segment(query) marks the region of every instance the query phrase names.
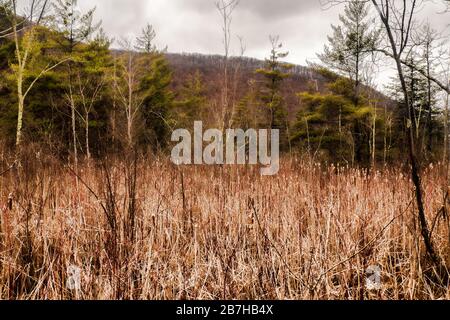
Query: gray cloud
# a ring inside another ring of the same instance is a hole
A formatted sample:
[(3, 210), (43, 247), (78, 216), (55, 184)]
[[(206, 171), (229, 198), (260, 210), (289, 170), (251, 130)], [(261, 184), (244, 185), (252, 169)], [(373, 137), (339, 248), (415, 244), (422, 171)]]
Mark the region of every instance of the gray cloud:
[[(170, 52), (194, 52), (219, 54), (223, 51), (222, 46), (221, 24), (220, 17), (215, 7), (215, 0), (155, 0), (151, 1), (143, 0), (79, 0), (79, 4), (84, 10), (93, 6), (97, 6), (97, 17), (103, 21), (103, 26), (108, 33), (116, 38), (126, 35), (136, 35), (147, 22), (153, 24), (158, 33), (157, 41), (160, 46), (168, 45)], [(291, 0), (242, 0), (234, 14), (232, 30), (234, 42), (233, 49), (236, 54), (239, 50), (237, 40), (237, 35), (244, 37), (247, 48), (247, 55), (263, 58), (267, 55), (269, 45), (268, 36), (276, 34), (280, 36), (291, 53), (291, 61), (298, 63), (305, 63), (305, 59), (314, 55), (314, 51), (321, 48), (329, 28), (329, 22), (336, 20), (337, 15), (333, 10), (323, 12), (318, 0), (305, 1)]]
[[(170, 52), (193, 52), (219, 54), (223, 52), (221, 21), (214, 4), (214, 0), (79, 0), (80, 5), (84, 10), (96, 5), (98, 19), (103, 21), (104, 28), (108, 33), (116, 38), (137, 35), (147, 22), (153, 24), (157, 32), (157, 44), (162, 47), (167, 45)], [(240, 51), (236, 35), (244, 37), (247, 49), (246, 55), (264, 59), (269, 53), (268, 35), (279, 35), (284, 44), (286, 49), (290, 51), (289, 61), (298, 64), (305, 64), (307, 60), (311, 60), (316, 57), (316, 53), (321, 51), (331, 31), (330, 24), (338, 22), (338, 16), (343, 6), (334, 7), (328, 10), (321, 8), (319, 0), (242, 0), (235, 12), (232, 26), (233, 40), (232, 50), (235, 54)], [(435, 28), (448, 34), (448, 20), (449, 14), (435, 14), (443, 9), (441, 2), (437, 0), (428, 5), (420, 14), (420, 18), (424, 20), (428, 18)]]
[[(287, 0), (240, 0), (239, 6), (239, 10), (243, 10), (251, 12), (251, 14), (259, 17), (263, 19), (280, 19), (306, 13), (316, 8), (318, 4), (318, 0), (299, 1)], [(214, 5), (217, 0), (187, 0), (182, 2), (182, 9), (193, 10), (200, 12), (210, 12), (215, 10)]]

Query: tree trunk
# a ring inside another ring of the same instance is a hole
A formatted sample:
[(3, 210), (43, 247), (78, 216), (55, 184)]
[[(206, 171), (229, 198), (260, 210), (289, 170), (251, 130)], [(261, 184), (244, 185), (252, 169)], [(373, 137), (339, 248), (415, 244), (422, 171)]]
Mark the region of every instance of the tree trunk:
[(70, 91), (71, 116), (72, 135), (73, 141), (72, 140), (73, 145), (74, 159), (75, 168), (75, 172), (77, 172), (78, 164), (78, 152), (77, 145), (76, 126), (76, 120), (75, 107), (75, 103), (71, 92)]
[(446, 100), (446, 104), (444, 118), (445, 118), (444, 131), (444, 153), (443, 160), (444, 164), (447, 164), (448, 163), (449, 143), (449, 130), (448, 126), (449, 116), (449, 101), (450, 95), (448, 94), (447, 93)]
[(23, 121), (24, 105), (24, 101), (22, 97), (19, 97), (18, 110), (17, 128), (16, 133), (16, 145), (17, 149), (19, 149), (22, 141), (22, 133)]
[(432, 85), (430, 77), (431, 75), (430, 47), (430, 43), (427, 43), (426, 49), (427, 79), (427, 114), (426, 135), (425, 133), (426, 139), (426, 145), (424, 149), (431, 155), (432, 153), (432, 117)]
[(85, 119), (85, 128), (86, 142), (85, 140), (86, 145), (86, 149), (87, 159), (90, 160), (91, 156), (90, 152), (89, 135), (89, 112), (86, 112)]
[(376, 124), (377, 118), (377, 111), (375, 103), (374, 104), (374, 112), (373, 121), (372, 140), (372, 165), (375, 170), (376, 162), (376, 132), (377, 128)]
[(23, 72), (22, 68), (19, 67), (19, 73), (17, 78), (18, 100), (18, 116), (17, 120), (16, 141), (16, 148), (19, 149), (21, 144), (22, 136), (23, 119), (24, 107), (23, 86)]
[[(414, 186), (421, 232), (428, 256), (436, 268), (440, 271), (444, 270), (443, 267), (445, 266), (440, 256), (436, 253), (430, 234), (425, 212), (423, 200), (424, 200), (419, 165), (417, 160), (415, 147), (414, 114), (413, 102), (410, 97), (405, 79), (402, 63), (401, 55), (407, 42), (409, 33), (403, 34), (404, 30), (400, 30), (402, 33), (401, 42), (399, 45), (400, 49), (398, 49), (396, 39), (393, 33), (393, 29), (389, 22), (389, 13), (385, 17), (376, 0), (371, 0), (378, 12), (382, 22), (385, 27), (388, 38), (388, 40), (392, 50), (392, 56), (395, 62), (405, 101), (406, 107), (408, 114), (407, 118), (408, 122), (407, 136), (410, 162), (411, 166), (411, 176)], [(414, 2), (411, 9), (411, 19), (415, 8), (416, 3)], [(388, 13), (391, 8), (388, 2), (385, 9)], [(406, 6), (406, 1), (403, 5)]]
[(400, 57), (396, 54), (394, 54), (396, 62), (397, 69), (405, 99), (406, 106), (408, 110), (408, 133), (407, 135), (409, 156), (411, 165), (411, 174), (413, 183), (415, 188), (415, 192), (418, 211), (418, 216), (422, 235), (426, 249), (428, 255), (436, 267), (441, 268), (443, 265), (442, 261), (436, 252), (431, 238), (430, 237), (430, 232), (425, 213), (423, 198), (422, 182), (421, 182), (419, 165), (417, 159), (415, 145), (415, 136), (413, 120), (413, 105), (409, 96), (404, 76)]

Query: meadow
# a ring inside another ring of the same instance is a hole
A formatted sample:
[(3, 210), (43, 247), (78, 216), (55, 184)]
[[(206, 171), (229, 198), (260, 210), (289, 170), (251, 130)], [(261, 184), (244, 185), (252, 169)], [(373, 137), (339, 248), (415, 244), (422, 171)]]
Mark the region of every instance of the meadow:
[[(255, 166), (178, 166), (155, 158), (143, 160), (132, 157), (95, 163), (80, 163), (76, 169), (52, 159), (39, 159), (29, 156), (18, 165), (5, 169), (0, 178), (1, 223), (0, 244), (0, 299), (309, 299), (450, 299), (450, 290), (436, 280), (425, 254), (416, 217), (413, 189), (406, 168), (381, 167), (376, 170), (358, 169), (321, 165), (293, 158), (282, 158), (279, 175), (264, 178)], [(428, 166), (423, 173), (426, 212), (432, 225), (433, 238), (440, 254), (449, 264), (450, 246), (447, 170), (442, 165)], [(367, 269), (374, 267), (381, 269), (381, 285), (377, 288), (366, 287)]]

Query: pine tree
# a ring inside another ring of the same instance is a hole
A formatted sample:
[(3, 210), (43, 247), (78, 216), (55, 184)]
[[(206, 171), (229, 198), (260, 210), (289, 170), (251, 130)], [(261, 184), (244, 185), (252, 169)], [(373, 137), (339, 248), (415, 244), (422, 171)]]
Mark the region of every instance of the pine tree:
[(57, 0), (54, 4), (53, 27), (57, 31), (63, 36), (59, 44), (64, 50), (66, 52), (70, 54), (75, 50), (78, 45), (87, 40), (100, 28), (101, 22), (95, 24), (93, 21), (95, 12), (95, 8), (89, 10), (85, 13), (80, 12), (78, 8), (78, 0)]
[[(298, 94), (302, 107), (297, 116), (297, 121), (294, 126), (293, 143), (306, 149), (310, 155), (320, 151), (327, 160), (352, 164), (356, 161), (360, 163), (366, 163), (370, 156), (369, 142), (371, 135), (371, 123), (373, 108), (369, 107), (368, 102), (363, 97), (359, 100), (359, 104), (355, 106), (353, 98), (353, 83), (350, 79), (332, 76), (334, 80), (329, 86), (329, 92), (325, 94), (307, 92)], [(359, 142), (364, 141), (368, 143)]]
[(168, 139), (170, 121), (169, 117), (174, 97), (172, 92), (169, 87), (172, 80), (172, 72), (166, 59), (162, 53), (152, 54), (150, 67), (140, 82), (140, 92), (142, 95), (142, 101), (141, 112), (144, 123), (144, 133), (143, 138), (145, 143), (151, 145), (156, 150), (162, 149), (166, 147)]
[(286, 143), (288, 138), (287, 135), (287, 112), (285, 102), (281, 92), (283, 81), (290, 76), (289, 72), (292, 68), (292, 65), (285, 63), (279, 60), (286, 58), (289, 53), (281, 51), (283, 46), (280, 42), (278, 36), (274, 37), (270, 37), (270, 39), (272, 46), (270, 57), (265, 62), (265, 68), (256, 70), (256, 73), (262, 75), (265, 79), (260, 98), (263, 104), (261, 127), (269, 129), (280, 129), (280, 138), (282, 142)]
[(140, 96), (142, 103), (139, 107), (143, 122), (143, 131), (140, 140), (144, 144), (152, 146), (153, 150), (157, 151), (165, 148), (168, 141), (169, 128), (172, 122), (170, 116), (173, 105), (174, 96), (169, 87), (172, 81), (172, 73), (167, 60), (164, 54), (166, 49), (160, 52), (153, 43), (156, 34), (152, 26), (148, 24), (143, 30), (141, 36), (136, 38), (136, 47), (142, 52), (138, 58), (142, 74), (139, 80), (139, 84), (138, 95)]
[(53, 26), (55, 30), (59, 32), (60, 36), (57, 41), (61, 50), (71, 59), (66, 63), (67, 71), (66, 70), (67, 78), (67, 97), (70, 107), (70, 111), (72, 138), (72, 144), (75, 166), (77, 171), (78, 154), (77, 119), (78, 107), (76, 103), (77, 95), (75, 84), (75, 79), (76, 75), (82, 67), (82, 62), (79, 55), (78, 48), (82, 46), (83, 42), (88, 40), (95, 32), (100, 27), (101, 23), (94, 24), (93, 20), (95, 11), (95, 8), (90, 10), (83, 14), (78, 8), (78, 0), (57, 0), (54, 6)]
[(149, 54), (157, 52), (157, 48), (154, 44), (154, 40), (156, 37), (156, 33), (152, 25), (148, 24), (147, 24), (145, 28), (143, 29), (141, 34), (136, 40), (136, 45), (135, 47), (138, 51)]
[[(411, 56), (408, 61), (409, 67), (405, 67), (404, 76), (412, 111), (412, 117), (413, 121), (409, 124), (399, 120), (397, 126), (399, 132), (405, 132), (407, 126), (412, 126), (415, 134), (415, 139), (419, 145), (417, 149), (423, 151), (431, 147), (428, 142), (435, 137), (441, 135), (442, 127), (438, 120), (438, 112), (436, 112), (437, 95), (439, 91), (434, 85), (430, 85), (429, 81), (417, 70), (426, 70), (426, 65), (425, 61), (421, 61), (417, 57)], [(405, 108), (406, 104), (402, 93), (401, 86), (397, 78), (394, 78), (392, 85), (388, 87), (391, 96), (398, 104), (397, 119), (405, 119), (408, 115)], [(433, 129), (428, 129), (430, 127)]]
[(194, 121), (206, 121), (206, 114), (207, 100), (205, 94), (205, 90), (200, 72), (197, 70), (194, 74), (189, 76), (186, 82), (180, 90), (178, 99), (174, 104), (174, 108), (171, 113), (171, 118), (175, 123), (175, 127), (184, 129), (193, 128)]
[(354, 96), (355, 104), (358, 103), (360, 86), (364, 83), (363, 72), (367, 60), (371, 55), (380, 35), (380, 31), (371, 28), (371, 23), (368, 18), (368, 6), (366, 1), (357, 0), (353, 0), (348, 2), (344, 10), (344, 15), (339, 16), (341, 24), (338, 26), (332, 25), (333, 35), (328, 37), (329, 44), (325, 46), (324, 53), (317, 55), (325, 66), (340, 75), (351, 79), (354, 84)]
[(239, 102), (236, 108), (235, 113), (233, 119), (233, 123), (235, 128), (247, 129), (254, 128), (256, 129), (261, 122), (259, 118), (258, 109), (258, 94), (255, 80), (250, 80), (249, 87), (249, 91)]

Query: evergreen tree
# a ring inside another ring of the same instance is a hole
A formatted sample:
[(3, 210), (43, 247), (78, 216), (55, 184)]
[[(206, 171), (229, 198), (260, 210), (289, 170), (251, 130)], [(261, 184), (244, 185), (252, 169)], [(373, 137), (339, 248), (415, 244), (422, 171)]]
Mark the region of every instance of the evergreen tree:
[(66, 52), (70, 54), (75, 50), (77, 46), (90, 38), (100, 27), (101, 23), (94, 24), (93, 20), (95, 12), (95, 8), (89, 10), (85, 13), (80, 12), (78, 8), (78, 0), (57, 0), (54, 4), (53, 26), (55, 30), (59, 32), (62, 36), (60, 39), (59, 44), (64, 50)]
[(258, 93), (256, 89), (256, 84), (255, 80), (250, 80), (249, 87), (249, 91), (239, 102), (236, 108), (233, 120), (233, 123), (236, 128), (246, 129), (245, 130), (252, 128), (257, 128), (261, 121), (258, 116)]
[(270, 37), (270, 39), (272, 46), (270, 57), (265, 62), (265, 68), (256, 70), (256, 73), (262, 75), (264, 78), (264, 87), (262, 88), (260, 98), (263, 104), (262, 116), (260, 126), (269, 129), (280, 129), (280, 138), (282, 144), (287, 142), (287, 112), (285, 102), (281, 92), (282, 85), (284, 80), (290, 76), (289, 72), (292, 68), (292, 65), (280, 61), (288, 56), (289, 52), (282, 52), (282, 45), (279, 40), (278, 36), (274, 37)]
[(154, 44), (154, 40), (156, 37), (156, 33), (152, 25), (148, 24), (147, 24), (145, 28), (143, 29), (141, 34), (136, 40), (136, 45), (135, 47), (138, 51), (149, 54), (154, 53), (158, 51), (156, 46)]
[(150, 68), (143, 77), (140, 83), (140, 92), (142, 95), (142, 102), (141, 112), (144, 123), (144, 133), (143, 137), (145, 142), (150, 145), (156, 150), (165, 148), (168, 142), (168, 138), (170, 121), (169, 117), (174, 97), (170, 87), (172, 79), (172, 73), (168, 63), (164, 55), (160, 53), (150, 55), (151, 63)]
[(193, 128), (194, 122), (206, 119), (206, 114), (207, 100), (205, 94), (205, 90), (200, 72), (197, 70), (194, 74), (189, 76), (186, 82), (180, 90), (178, 100), (174, 103), (174, 107), (171, 118), (175, 123), (175, 127), (186, 129)]
[[(388, 87), (391, 96), (398, 104), (396, 128), (399, 132), (405, 132), (408, 125), (412, 126), (415, 134), (415, 139), (419, 145), (418, 150), (424, 151), (430, 147), (429, 142), (431, 138), (432, 141), (442, 135), (442, 125), (438, 119), (439, 113), (436, 111), (437, 95), (439, 91), (434, 85), (429, 86), (429, 82), (418, 70), (426, 70), (425, 63), (415, 57), (411, 56), (408, 61), (409, 67), (405, 67), (404, 76), (412, 111), (413, 120), (410, 124), (400, 120), (406, 118), (408, 112), (405, 108), (406, 104), (402, 93), (401, 86), (397, 78), (393, 78), (393, 84)], [(433, 129), (426, 130), (429, 126)]]
[(347, 4), (344, 10), (344, 15), (339, 16), (341, 24), (338, 26), (332, 25), (333, 35), (328, 37), (329, 44), (325, 46), (324, 53), (318, 55), (323, 64), (328, 68), (342, 76), (347, 77), (353, 81), (354, 85), (354, 96), (355, 104), (357, 104), (360, 92), (359, 91), (361, 84), (364, 84), (363, 71), (368, 58), (371, 56), (379, 37), (380, 31), (371, 29), (371, 23), (368, 18), (368, 6), (366, 1), (356, 0), (350, 0)]
[(172, 73), (164, 53), (160, 51), (153, 45), (153, 41), (156, 36), (152, 26), (148, 24), (143, 30), (141, 36), (136, 39), (137, 44), (135, 47), (140, 49), (141, 55), (138, 60), (143, 72), (139, 80), (139, 85), (138, 94), (141, 98), (140, 112), (143, 122), (143, 133), (139, 140), (146, 144), (152, 146), (154, 151), (160, 150), (165, 148), (168, 142), (169, 128), (172, 122), (170, 118), (171, 112), (173, 105), (174, 95), (170, 89), (170, 85), (172, 81)]
[[(292, 142), (301, 146), (311, 155), (317, 151), (321, 151), (323, 156), (327, 160), (352, 164), (356, 161), (360, 163), (367, 163), (370, 156), (369, 142), (371, 135), (371, 122), (373, 109), (368, 106), (368, 101), (362, 97), (359, 101), (359, 104), (355, 106), (353, 98), (353, 82), (346, 78), (339, 77), (329, 85), (330, 92), (325, 94), (305, 92), (298, 95), (302, 104), (302, 108), (298, 114), (296, 123), (294, 127), (294, 134)], [(361, 144), (360, 140), (366, 142)], [(360, 143), (360, 149), (357, 148)], [(381, 122), (377, 125), (381, 126)]]
[[(380, 31), (372, 28), (368, 16), (369, 11), (367, 2), (359, 0), (351, 0), (345, 5), (344, 14), (339, 16), (341, 24), (338, 26), (332, 25), (333, 35), (328, 37), (329, 44), (325, 46), (323, 53), (318, 55), (324, 66), (337, 73), (339, 76), (346, 77), (351, 81), (350, 86), (343, 86), (346, 90), (345, 96), (353, 101), (354, 108), (358, 108), (364, 104), (359, 100), (363, 99), (363, 85), (367, 84), (369, 80), (364, 78), (364, 69), (367, 68), (368, 58), (372, 55), (378, 41)], [(355, 150), (356, 162), (364, 162), (363, 155), (367, 142), (365, 133), (359, 122), (355, 121), (353, 125), (354, 132), (352, 132), (353, 143)], [(343, 118), (343, 115), (338, 116)]]

